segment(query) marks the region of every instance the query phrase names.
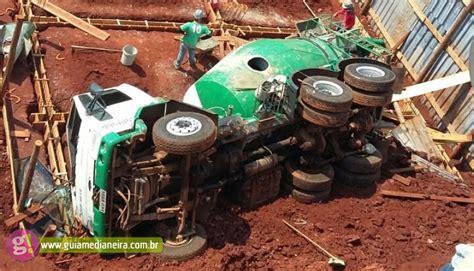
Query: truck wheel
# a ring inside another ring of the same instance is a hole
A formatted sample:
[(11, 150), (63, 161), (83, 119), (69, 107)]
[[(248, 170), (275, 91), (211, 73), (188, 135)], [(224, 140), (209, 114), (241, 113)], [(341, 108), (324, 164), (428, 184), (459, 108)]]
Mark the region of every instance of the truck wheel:
[(207, 246), (207, 235), (204, 227), (196, 223), (195, 226), (195, 235), (183, 243), (179, 244), (165, 240), (163, 240), (163, 249), (162, 253), (158, 254), (158, 257), (170, 260), (183, 261), (188, 260), (203, 253)]
[(317, 192), (312, 192), (301, 190), (286, 182), (282, 182), (282, 187), (284, 192), (290, 193), (293, 198), (297, 201), (303, 203), (309, 204), (310, 203), (314, 203), (327, 201), (329, 199), (331, 190), (329, 189), (323, 191)]
[(322, 76), (313, 76), (304, 80), (301, 86), (300, 91), (301, 99), (307, 104), (316, 109), (333, 112), (346, 112), (351, 109), (352, 101), (352, 93), (351, 88), (342, 82), (334, 78)]
[(199, 113), (189, 112), (177, 112), (165, 116), (156, 121), (153, 127), (153, 141), (158, 150), (161, 150), (171, 154), (184, 155), (198, 153), (204, 151), (213, 145), (217, 136), (217, 129), (213, 121), (208, 117)]
[(334, 174), (334, 170), (331, 165), (328, 164), (323, 166), (322, 168), (305, 168), (298, 165), (297, 161), (293, 160), (289, 160), (285, 162), (285, 167), (287, 175), (286, 178), (288, 183), (293, 185), (295, 188), (300, 189), (311, 192), (319, 192), (324, 191), (330, 189), (333, 181)]
[(309, 122), (313, 124), (322, 126), (327, 127), (338, 127), (346, 124), (350, 116), (350, 111), (342, 112), (328, 112), (315, 109), (307, 105), (300, 99), (298, 107), (298, 112), (302, 117), (304, 119)]
[(396, 79), (396, 76), (394, 72), (387, 68), (379, 65), (364, 63), (354, 63), (347, 66), (344, 71), (344, 80), (347, 84), (351, 86), (365, 91), (372, 92), (385, 92), (390, 91)]
[(370, 155), (365, 154), (365, 155), (360, 154), (358, 155), (353, 155), (346, 157), (337, 163), (337, 165), (351, 172), (356, 173), (368, 174), (373, 173), (379, 171), (382, 165), (382, 154), (377, 150), (376, 152)]
[(349, 186), (365, 188), (363, 187), (369, 187), (373, 185), (380, 178), (381, 172), (380, 170), (375, 171), (377, 172), (367, 174), (357, 173), (350, 172), (340, 167), (336, 166), (334, 167), (335, 173), (335, 180), (339, 182), (343, 183)]
[(308, 192), (296, 189), (293, 189), (292, 193), (292, 197), (299, 202), (309, 204), (311, 203), (324, 202), (328, 200), (330, 196), (330, 189), (328, 190), (323, 191), (319, 192)]
[(392, 97), (392, 91), (373, 93), (375, 92), (369, 92), (357, 89), (353, 89), (353, 102), (360, 105), (371, 107), (378, 107), (385, 106), (391, 103)]

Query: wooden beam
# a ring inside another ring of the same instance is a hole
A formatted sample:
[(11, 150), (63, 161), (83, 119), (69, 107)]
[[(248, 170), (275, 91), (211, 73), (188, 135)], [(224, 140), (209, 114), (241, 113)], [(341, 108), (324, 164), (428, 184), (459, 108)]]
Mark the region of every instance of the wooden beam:
[(24, 141), (29, 141), (29, 140), (31, 137), (31, 132), (27, 129), (26, 129), (22, 131), (20, 130), (16, 130), (9, 132), (11, 133), (11, 137), (19, 138), (23, 138), (26, 140)]
[(55, 5), (51, 3), (47, 0), (31, 0), (32, 3), (63, 20), (71, 24), (89, 34), (93, 36), (102, 40), (106, 40), (111, 36), (108, 33), (84, 21), (70, 13)]
[[(412, 7), (415, 13), (425, 26), (430, 30), (433, 35), (440, 43), (443, 41), (443, 37), (439, 32), (428, 17), (424, 14), (422, 10), (414, 0), (408, 0), (409, 3)], [(446, 49), (447, 52), (453, 60), (463, 72), (468, 70), (467, 64), (466, 66), (465, 62), (454, 49), (450, 44)]]
[(6, 226), (8, 228), (20, 222), (26, 218), (42, 210), (45, 206), (36, 203), (32, 205), (32, 206), (25, 210), (16, 214), (12, 217), (9, 218), (4, 221), (4, 223)]
[(4, 74), (2, 76), (0, 92), (0, 106), (2, 106), (4, 101), (3, 97), (5, 96), (7, 91), (9, 87), (10, 79), (17, 54), (17, 48), (19, 41), (24, 20), (24, 16), (16, 16), (16, 23), (11, 43), (7, 61)]
[(430, 135), (430, 136), (433, 140), (438, 141), (456, 143), (467, 143), (472, 142), (474, 141), (473, 136), (474, 135), (454, 134), (448, 134), (429, 128), (428, 127), (428, 131)]
[(412, 98), (441, 90), (466, 83), (470, 81), (470, 76), (468, 71), (466, 71), (444, 77), (421, 83), (406, 87), (402, 93), (398, 94), (394, 94), (392, 98), (392, 102), (400, 101), (406, 99)]
[(440, 196), (436, 195), (432, 195), (416, 193), (413, 193), (397, 191), (381, 190), (380, 192), (383, 196), (392, 197), (396, 197), (412, 199), (421, 200), (435, 200), (452, 202), (474, 204), (474, 198), (472, 197), (467, 198), (457, 197)]
[(397, 174), (396, 174), (391, 178), (393, 179), (405, 185), (405, 186), (409, 186), (411, 184), (411, 180), (402, 176), (401, 176)]

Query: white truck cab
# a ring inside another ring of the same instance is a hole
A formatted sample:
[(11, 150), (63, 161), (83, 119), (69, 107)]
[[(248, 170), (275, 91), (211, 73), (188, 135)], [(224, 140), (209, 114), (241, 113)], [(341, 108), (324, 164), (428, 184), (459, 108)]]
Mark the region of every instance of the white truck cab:
[[(70, 164), (71, 164), (72, 184), (71, 189), (73, 206), (76, 217), (80, 218), (82, 223), (93, 233), (94, 210), (93, 205), (93, 200), (95, 181), (96, 163), (99, 156), (99, 148), (104, 136), (110, 133), (122, 134), (132, 130), (135, 126), (136, 116), (140, 109), (146, 106), (157, 103), (157, 100), (138, 88), (127, 84), (105, 90), (92, 83), (88, 93), (78, 95), (73, 97), (71, 110), (67, 125), (67, 132)], [(99, 211), (105, 213), (106, 193), (102, 189), (99, 193)]]

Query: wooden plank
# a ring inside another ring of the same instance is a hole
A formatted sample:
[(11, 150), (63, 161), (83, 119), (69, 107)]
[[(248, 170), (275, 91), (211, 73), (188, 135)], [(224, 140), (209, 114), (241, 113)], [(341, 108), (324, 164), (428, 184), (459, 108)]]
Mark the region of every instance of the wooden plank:
[(382, 196), (393, 197), (407, 198), (412, 199), (423, 200), (427, 199), (432, 200), (446, 201), (450, 202), (463, 203), (474, 204), (474, 198), (472, 197), (467, 198), (457, 197), (440, 196), (436, 195), (431, 195), (418, 193), (414, 193), (397, 191), (384, 190), (380, 190), (380, 194), (384, 195)]
[(9, 218), (4, 221), (5, 224), (7, 228), (8, 228), (20, 222), (26, 218), (42, 210), (45, 206), (43, 205), (37, 204), (33, 204), (32, 206), (27, 209), (23, 211), (18, 213), (12, 217)]
[[(412, 7), (415, 13), (422, 22), (432, 33), (435, 38), (441, 43), (443, 39), (443, 37), (439, 32), (437, 29), (429, 19), (423, 12), (422, 10), (414, 0), (408, 0), (409, 3)], [(446, 49), (447, 52), (453, 60), (459, 67), (462, 71), (464, 71), (468, 70), (468, 68), (464, 61), (459, 55), (453, 48), (453, 47), (449, 45)]]
[(411, 184), (411, 180), (400, 175), (396, 174), (392, 177), (392, 178), (397, 181), (405, 185), (405, 186), (409, 186)]
[(474, 140), (473, 135), (463, 134), (446, 134), (431, 128), (428, 128), (428, 133), (429, 131), (430, 136), (433, 140), (438, 141), (456, 143), (466, 143), (473, 142)]
[(91, 35), (102, 40), (106, 40), (111, 36), (108, 33), (84, 21), (70, 13), (51, 3), (46, 0), (31, 0), (32, 3), (47, 11), (52, 14), (82, 30)]
[(466, 83), (470, 81), (469, 71), (465, 71), (444, 77), (425, 82), (418, 84), (406, 87), (404, 91), (400, 94), (394, 94), (392, 98), (392, 102), (400, 101), (406, 99), (412, 98), (418, 96), (441, 90)]
[(212, 8), (211, 4), (206, 0), (202, 0), (202, 2), (205, 8), (205, 11), (208, 16), (209, 22), (212, 23), (216, 22), (217, 18), (215, 11)]
[(15, 130), (10, 132), (11, 136), (12, 137), (21, 138), (25, 138), (25, 140), (30, 138), (31, 136), (31, 132), (27, 129), (26, 129), (22, 131), (20, 130)]

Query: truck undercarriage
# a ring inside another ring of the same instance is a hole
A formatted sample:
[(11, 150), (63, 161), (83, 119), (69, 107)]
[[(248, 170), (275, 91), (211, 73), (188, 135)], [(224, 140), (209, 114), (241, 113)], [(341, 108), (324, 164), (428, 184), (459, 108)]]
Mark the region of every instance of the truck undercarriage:
[[(346, 50), (352, 36), (334, 31), (319, 21), (311, 20), (297, 24), (299, 37), (282, 40), (258, 40), (241, 47), (225, 58), (202, 77), (187, 91), (183, 102), (151, 97), (139, 89), (125, 84), (105, 91), (93, 83), (87, 93), (73, 97), (74, 105), (68, 121), (68, 145), (73, 176), (71, 189), (75, 213), (94, 236), (128, 236), (143, 222), (156, 222), (146, 230), (164, 238), (164, 250), (161, 257), (182, 260), (198, 255), (206, 246), (206, 231), (198, 223), (206, 220), (210, 210), (215, 206), (219, 193), (224, 192), (248, 210), (276, 198), (282, 190), (289, 192), (297, 200), (308, 204), (328, 200), (334, 178), (349, 180), (354, 186), (372, 185), (380, 175), (381, 155), (366, 139), (380, 116), (380, 108), (390, 103), (395, 76), (388, 65), (366, 58), (354, 58)], [(359, 49), (372, 52), (375, 57), (384, 57), (385, 51), (372, 42), (354, 42)]]

